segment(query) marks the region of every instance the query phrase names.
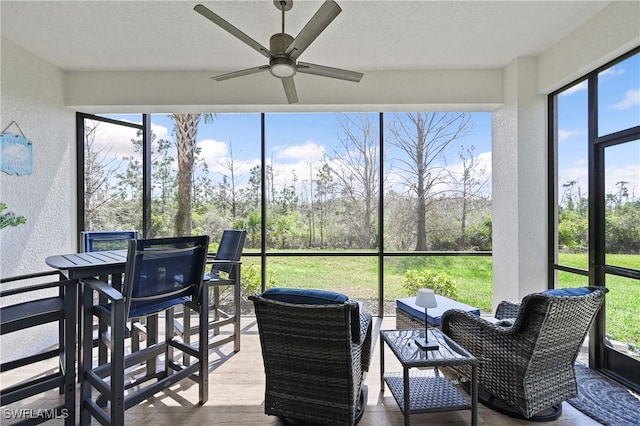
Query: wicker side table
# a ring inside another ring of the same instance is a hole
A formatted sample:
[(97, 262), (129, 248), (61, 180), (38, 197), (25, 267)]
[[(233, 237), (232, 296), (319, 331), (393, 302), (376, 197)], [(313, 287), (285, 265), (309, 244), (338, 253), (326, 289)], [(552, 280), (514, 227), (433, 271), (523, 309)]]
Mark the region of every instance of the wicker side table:
[[(438, 342), (439, 350), (424, 351), (413, 342), (416, 337), (424, 337), (424, 330), (413, 330), (380, 330), (381, 342), (380, 346), (381, 364), (381, 391), (384, 392), (386, 383), (404, 415), (405, 426), (410, 425), (411, 414), (470, 409), (471, 413), (471, 426), (477, 426), (477, 359), (451, 339), (436, 329), (429, 329), (430, 335), (429, 339)], [(468, 365), (472, 366), (471, 395), (470, 399), (464, 395), (446, 378), (441, 376), (437, 371), (438, 367)], [(403, 368), (402, 372), (385, 373), (384, 359), (385, 343), (400, 362)], [(420, 370), (410, 370), (415, 367), (436, 367), (436, 375)]]

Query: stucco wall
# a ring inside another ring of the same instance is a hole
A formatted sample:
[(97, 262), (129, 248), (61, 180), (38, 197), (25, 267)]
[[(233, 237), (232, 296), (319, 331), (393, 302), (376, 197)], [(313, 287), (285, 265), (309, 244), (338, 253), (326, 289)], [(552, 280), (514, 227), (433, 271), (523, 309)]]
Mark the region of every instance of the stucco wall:
[(494, 308), (502, 300), (521, 300), (526, 294), (547, 289), (547, 178), (546, 119), (545, 96), (536, 94), (536, 58), (517, 58), (503, 71), (505, 104), (493, 114), (492, 137), (493, 269), (493, 304)]
[(6, 276), (50, 269), (43, 263), (46, 256), (75, 249), (72, 234), (75, 203), (75, 112), (64, 106), (63, 89), (64, 75), (61, 71), (9, 41), (2, 38), (1, 89), (1, 124), (3, 129), (12, 121), (16, 121), (33, 146), (33, 173), (24, 177), (0, 173), (0, 200), (8, 205), (11, 210), (26, 216), (27, 222), (21, 226), (4, 228), (0, 231), (1, 275)]
[[(17, 123), (24, 134), (32, 142), (33, 154), (33, 174), (24, 176), (17, 176), (0, 173), (0, 201), (8, 205), (8, 209), (26, 217), (27, 223), (15, 227), (6, 227), (0, 231), (0, 276), (4, 277), (49, 270), (45, 263), (46, 256), (75, 250), (75, 242), (72, 238), (75, 203), (75, 112), (64, 106), (63, 91), (64, 73), (6, 39), (1, 39), (1, 125), (2, 130), (13, 121)], [(2, 359), (13, 353), (18, 353), (23, 345), (23, 340), (11, 334), (2, 337), (1, 352)], [(54, 341), (55, 329), (49, 333), (45, 331), (30, 335), (37, 340), (36, 345), (46, 347)], [(9, 130), (15, 133), (20, 131), (13, 125)]]

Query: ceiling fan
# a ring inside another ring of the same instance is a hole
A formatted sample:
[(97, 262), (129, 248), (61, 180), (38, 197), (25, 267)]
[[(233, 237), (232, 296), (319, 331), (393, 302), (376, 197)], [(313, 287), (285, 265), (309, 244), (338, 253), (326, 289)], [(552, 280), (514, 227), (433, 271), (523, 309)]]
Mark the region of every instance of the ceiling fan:
[(282, 12), (282, 31), (271, 36), (269, 50), (218, 15), (201, 4), (195, 5), (194, 10), (203, 16), (219, 26), (269, 59), (269, 64), (212, 77), (219, 81), (252, 74), (268, 70), (274, 76), (281, 79), (289, 104), (297, 103), (298, 99), (293, 77), (298, 72), (356, 82), (360, 81), (363, 75), (362, 73), (303, 62), (297, 61), (298, 58), (342, 10), (333, 0), (326, 0), (314, 15), (295, 38), (285, 32), (285, 12), (291, 9), (293, 5), (293, 0), (274, 0), (274, 4)]

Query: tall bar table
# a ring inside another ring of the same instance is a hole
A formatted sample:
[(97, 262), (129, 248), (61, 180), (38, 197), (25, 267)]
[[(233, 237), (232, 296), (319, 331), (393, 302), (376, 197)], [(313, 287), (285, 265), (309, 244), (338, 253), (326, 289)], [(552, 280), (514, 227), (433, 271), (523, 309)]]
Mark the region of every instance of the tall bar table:
[[(101, 280), (107, 282), (111, 282), (112, 286), (120, 291), (122, 290), (122, 280), (127, 258), (127, 250), (117, 250), (56, 255), (50, 256), (45, 259), (45, 263), (49, 266), (60, 271), (68, 279), (78, 281), (77, 328), (77, 353), (78, 371), (82, 371), (82, 353), (83, 349), (82, 340), (82, 327), (84, 315), (84, 310), (81, 305), (83, 298), (83, 290), (79, 283), (79, 280), (83, 278), (96, 277)], [(82, 380), (79, 373), (78, 381)]]

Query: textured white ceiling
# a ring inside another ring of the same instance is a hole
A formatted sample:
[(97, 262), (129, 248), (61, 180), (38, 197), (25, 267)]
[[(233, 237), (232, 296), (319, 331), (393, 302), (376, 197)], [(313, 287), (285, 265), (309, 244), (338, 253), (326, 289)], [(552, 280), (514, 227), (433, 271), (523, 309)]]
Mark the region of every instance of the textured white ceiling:
[[(607, 5), (611, 1), (373, 1), (337, 0), (343, 11), (300, 57), (302, 61), (357, 71), (459, 68), (468, 69), (501, 68), (517, 57), (537, 55), (548, 49)], [(1, 35), (64, 70), (87, 71), (203, 71), (222, 72), (238, 70), (266, 64), (265, 58), (194, 11), (195, 1), (3, 1), (0, 5)], [(280, 15), (272, 0), (250, 1), (199, 1), (266, 47), (272, 34), (280, 31)], [(295, 36), (321, 5), (321, 1), (295, 0), (291, 11), (286, 13), (286, 31)]]

